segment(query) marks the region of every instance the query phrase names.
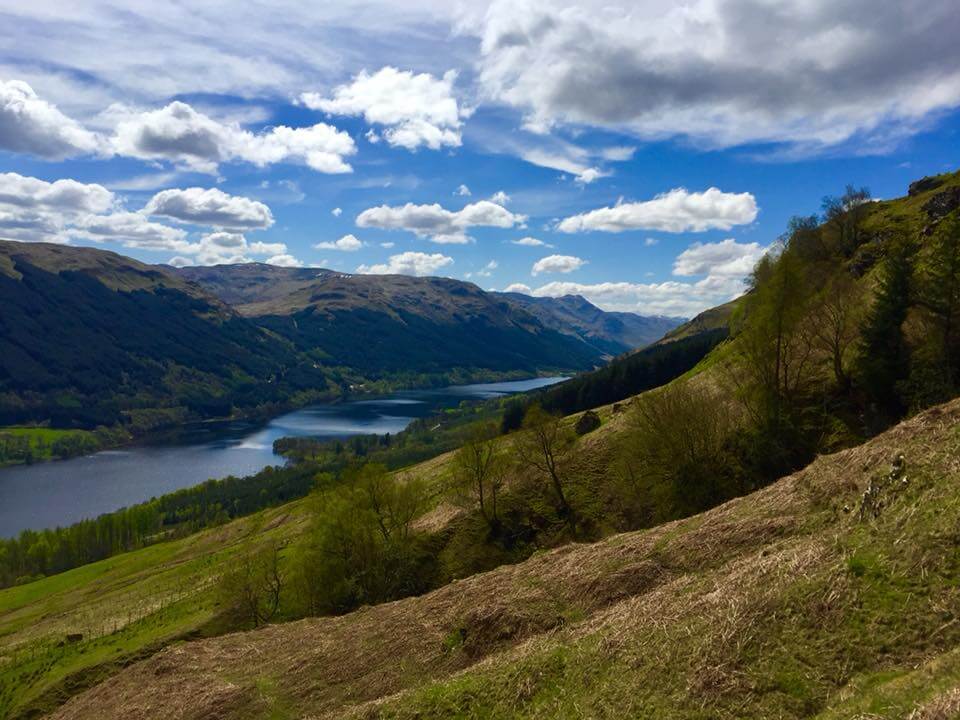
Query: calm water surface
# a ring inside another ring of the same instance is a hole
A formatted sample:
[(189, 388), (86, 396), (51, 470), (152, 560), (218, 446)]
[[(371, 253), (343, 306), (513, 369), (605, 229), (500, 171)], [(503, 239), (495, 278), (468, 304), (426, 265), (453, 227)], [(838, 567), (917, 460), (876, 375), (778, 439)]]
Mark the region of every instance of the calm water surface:
[(214, 478), (249, 475), (271, 465), (283, 464), (283, 459), (272, 452), (273, 441), (281, 437), (298, 436), (341, 438), (359, 434), (398, 433), (414, 420), (467, 400), (478, 400), (530, 390), (559, 382), (565, 378), (555, 377), (510, 382), (466, 385), (432, 390), (404, 391), (383, 397), (312, 406), (276, 417), (265, 424), (240, 421), (189, 426), (147, 444), (61, 461), (0, 469), (0, 537), (10, 537), (25, 529), (38, 529), (65, 525)]

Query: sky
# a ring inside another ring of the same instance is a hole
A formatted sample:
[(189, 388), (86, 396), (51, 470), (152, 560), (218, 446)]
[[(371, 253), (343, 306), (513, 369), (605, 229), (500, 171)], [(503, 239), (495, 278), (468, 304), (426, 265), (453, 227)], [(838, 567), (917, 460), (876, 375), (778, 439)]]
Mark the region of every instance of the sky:
[(580, 294), (604, 309), (688, 317), (740, 294), (751, 267), (785, 229), (791, 216), (818, 213), (823, 196), (842, 194), (845, 185), (867, 186), (876, 198), (900, 197), (912, 180), (960, 167), (960, 17), (955, 0), (898, 2), (803, 0), (476, 1), (336, 2), (186, 0), (178, 3), (103, 0), (0, 2), (0, 154), (0, 239), (99, 247), (150, 262), (176, 265), (257, 262), (358, 272), (448, 276), (489, 288), (543, 295)]

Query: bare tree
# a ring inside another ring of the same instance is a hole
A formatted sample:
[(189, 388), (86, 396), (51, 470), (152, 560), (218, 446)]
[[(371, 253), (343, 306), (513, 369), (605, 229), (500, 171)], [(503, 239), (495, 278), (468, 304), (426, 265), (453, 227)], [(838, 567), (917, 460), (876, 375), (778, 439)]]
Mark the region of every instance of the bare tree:
[(562, 418), (546, 412), (539, 404), (535, 404), (528, 410), (523, 423), (523, 431), (519, 434), (515, 445), (520, 464), (547, 480), (558, 503), (561, 514), (573, 525), (573, 513), (567, 497), (566, 489), (567, 479), (564, 472), (563, 463), (573, 444), (573, 432), (563, 424)]
[(476, 429), (470, 436), (467, 441), (456, 453), (453, 460), (454, 474), (453, 492), (460, 498), (466, 498), (470, 504), (476, 506), (490, 528), (494, 530), (499, 526), (498, 505), (498, 497), (505, 480), (506, 463), (492, 439), (496, 434), (496, 428), (491, 425), (485, 425)]
[(245, 549), (240, 555), (233, 569), (223, 574), (220, 579), (219, 590), (220, 599), (226, 614), (241, 623), (248, 623), (255, 627), (268, 623), (276, 614), (279, 608), (283, 584), (279, 561), (280, 547), (275, 543), (269, 543), (257, 549)]

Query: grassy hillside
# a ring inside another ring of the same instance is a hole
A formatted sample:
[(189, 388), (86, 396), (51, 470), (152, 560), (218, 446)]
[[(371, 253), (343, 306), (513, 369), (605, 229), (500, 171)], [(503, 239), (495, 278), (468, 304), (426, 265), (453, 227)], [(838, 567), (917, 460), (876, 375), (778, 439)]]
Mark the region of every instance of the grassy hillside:
[[(53, 717), (275, 718), (288, 717), (591, 717), (664, 716), (684, 718), (852, 717), (949, 717), (931, 714), (936, 706), (957, 709), (960, 667), (954, 655), (960, 632), (955, 620), (957, 563), (954, 536), (960, 517), (956, 459), (960, 454), (960, 402), (926, 412), (859, 448), (827, 457), (766, 489), (690, 519), (588, 545), (570, 545), (522, 563), (464, 580), (425, 596), (367, 609), (341, 618), (308, 620), (172, 647), (66, 703)], [(859, 518), (860, 497), (869, 482), (884, 481), (880, 514)], [(891, 459), (902, 452), (907, 470), (891, 478)]]

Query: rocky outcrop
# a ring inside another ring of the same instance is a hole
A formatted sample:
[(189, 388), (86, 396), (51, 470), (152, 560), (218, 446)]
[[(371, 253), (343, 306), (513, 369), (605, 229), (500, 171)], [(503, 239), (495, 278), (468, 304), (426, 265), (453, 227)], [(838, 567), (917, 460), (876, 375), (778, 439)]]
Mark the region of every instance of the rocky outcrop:
[(912, 197), (917, 195), (940, 187), (944, 182), (941, 178), (934, 176), (929, 176), (916, 181), (910, 184), (908, 190), (908, 195)]

